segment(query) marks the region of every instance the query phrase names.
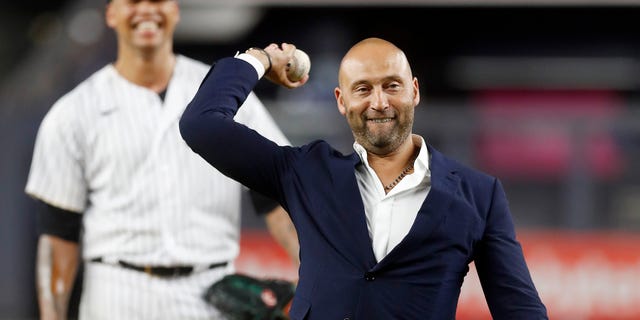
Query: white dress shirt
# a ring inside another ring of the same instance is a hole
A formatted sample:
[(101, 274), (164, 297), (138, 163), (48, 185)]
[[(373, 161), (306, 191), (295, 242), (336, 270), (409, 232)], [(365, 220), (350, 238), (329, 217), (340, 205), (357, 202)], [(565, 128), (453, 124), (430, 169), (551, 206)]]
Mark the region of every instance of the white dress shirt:
[(423, 138), (414, 134), (413, 139), (419, 139), (421, 144), (420, 150), (414, 164), (414, 172), (404, 177), (389, 193), (385, 194), (384, 186), (368, 162), (366, 149), (356, 142), (353, 147), (362, 160), (362, 164), (357, 166), (355, 174), (364, 205), (368, 229), (376, 259), (380, 261), (409, 233), (419, 210), (427, 196), (430, 188), (429, 154)]

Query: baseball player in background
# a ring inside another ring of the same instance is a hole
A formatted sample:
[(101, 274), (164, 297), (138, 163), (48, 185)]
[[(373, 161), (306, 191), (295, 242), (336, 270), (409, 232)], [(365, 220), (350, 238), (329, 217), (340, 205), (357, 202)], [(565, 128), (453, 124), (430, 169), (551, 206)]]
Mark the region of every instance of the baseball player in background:
[[(86, 264), (79, 313), (80, 319), (217, 319), (220, 314), (201, 298), (206, 288), (234, 270), (232, 263), (239, 253), (239, 227), (242, 186), (216, 171), (189, 149), (179, 134), (178, 121), (185, 107), (194, 95), (209, 66), (173, 52), (173, 33), (179, 18), (179, 6), (176, 0), (111, 0), (106, 7), (106, 24), (116, 32), (118, 47), (117, 60), (101, 69), (55, 103), (42, 122), (36, 141), (26, 192), (43, 203), (38, 219), (41, 232), (38, 243), (37, 264), (38, 300), (42, 319), (65, 319), (70, 294), (80, 259)], [(253, 201), (265, 215), (268, 228), (295, 260), (298, 254), (297, 237), (286, 212), (274, 203)], [(256, 96), (252, 94), (235, 118), (281, 145), (288, 142)]]

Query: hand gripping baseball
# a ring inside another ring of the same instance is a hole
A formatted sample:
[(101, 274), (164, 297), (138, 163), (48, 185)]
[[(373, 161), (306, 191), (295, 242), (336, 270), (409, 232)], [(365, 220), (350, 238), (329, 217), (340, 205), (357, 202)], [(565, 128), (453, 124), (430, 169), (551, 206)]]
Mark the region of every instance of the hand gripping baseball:
[(283, 43), (280, 47), (276, 44), (272, 43), (264, 49), (271, 61), (271, 69), (266, 73), (265, 77), (276, 84), (282, 85), (288, 88), (294, 88), (302, 86), (307, 82), (309, 77), (310, 63), (308, 55), (291, 44)]

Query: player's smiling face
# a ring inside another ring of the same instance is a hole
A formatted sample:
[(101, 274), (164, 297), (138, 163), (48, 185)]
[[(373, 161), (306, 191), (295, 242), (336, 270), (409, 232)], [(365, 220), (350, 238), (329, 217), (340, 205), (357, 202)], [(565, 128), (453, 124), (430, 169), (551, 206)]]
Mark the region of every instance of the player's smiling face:
[(134, 49), (148, 50), (158, 48), (166, 45), (171, 47), (172, 39), (175, 28), (179, 20), (179, 8), (176, 0), (112, 0), (108, 5), (106, 13), (106, 19), (108, 26), (115, 30), (118, 35), (119, 44)]
[(419, 102), (418, 80), (413, 78), (409, 65), (404, 55), (399, 49), (389, 46), (385, 43), (377, 43), (373, 42), (357, 47), (347, 54), (341, 65), (339, 79), (340, 85), (335, 91), (339, 110), (346, 118), (352, 130), (355, 140), (369, 151), (378, 154), (387, 154), (400, 146), (411, 133), (414, 116), (414, 108)]

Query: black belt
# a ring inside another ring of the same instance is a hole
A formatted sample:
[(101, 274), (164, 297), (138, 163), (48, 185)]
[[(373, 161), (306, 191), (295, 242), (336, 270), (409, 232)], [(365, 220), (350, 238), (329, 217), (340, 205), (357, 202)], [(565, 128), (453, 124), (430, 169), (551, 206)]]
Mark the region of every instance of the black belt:
[[(192, 266), (175, 266), (171, 267), (159, 266), (140, 266), (128, 263), (124, 261), (117, 261), (118, 265), (128, 269), (144, 272), (150, 275), (161, 277), (169, 277), (186, 276), (191, 274), (196, 268)], [(219, 263), (210, 264), (201, 270), (207, 270), (226, 266), (229, 262), (221, 262)], [(106, 263), (102, 257), (98, 257), (88, 260), (91, 262), (102, 263)]]

